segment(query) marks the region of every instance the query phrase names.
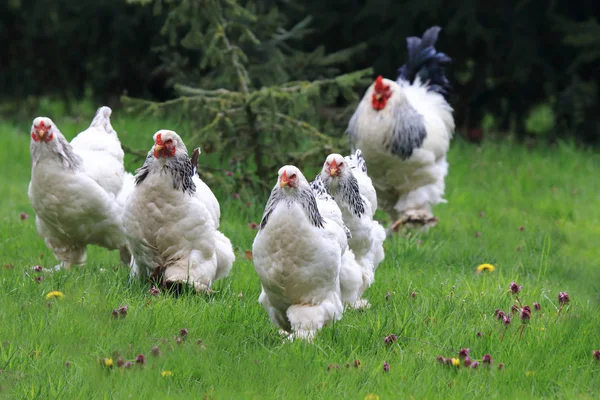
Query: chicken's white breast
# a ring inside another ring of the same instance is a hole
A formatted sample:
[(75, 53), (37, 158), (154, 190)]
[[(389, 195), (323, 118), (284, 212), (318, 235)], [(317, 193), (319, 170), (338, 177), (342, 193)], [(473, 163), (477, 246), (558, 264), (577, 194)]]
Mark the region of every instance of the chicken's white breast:
[(283, 329), (301, 338), (312, 338), (316, 332), (328, 323), (341, 318), (343, 308), (340, 293), (340, 269), (346, 235), (342, 228), (333, 221), (324, 219), (320, 214), (313, 194), (306, 179), (296, 167), (286, 166), (280, 169), (278, 182), (271, 194), (257, 235), (253, 245), (254, 266), (260, 278), (263, 290), (259, 299), (273, 322)]
[(123, 217), (124, 224), (133, 256), (132, 274), (145, 276), (161, 280), (168, 284), (178, 283), (191, 284), (198, 291), (207, 292), (215, 280), (227, 276), (235, 258), (230, 241), (216, 229), (214, 216), (202, 200), (196, 193), (198, 189), (193, 180), (195, 170), (180, 137), (173, 131), (161, 130), (154, 135), (155, 143), (144, 164), (136, 173), (136, 186), (129, 196)]
[(29, 198), (36, 213), (36, 224), (39, 232), (60, 263), (56, 268), (86, 264), (86, 248), (88, 244), (94, 244), (110, 249), (120, 249), (122, 262), (129, 263), (129, 256), (121, 221), (122, 208), (113, 194), (108, 192), (89, 176), (83, 167), (84, 161), (82, 157), (76, 154), (51, 119), (39, 116), (34, 121), (32, 128), (31, 154), (32, 160), (31, 180), (28, 192)]

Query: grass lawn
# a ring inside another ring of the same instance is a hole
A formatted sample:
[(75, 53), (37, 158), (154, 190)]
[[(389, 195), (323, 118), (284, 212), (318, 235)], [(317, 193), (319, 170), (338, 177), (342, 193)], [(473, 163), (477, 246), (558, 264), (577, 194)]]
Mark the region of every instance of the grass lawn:
[[(260, 221), (267, 193), (255, 198), (239, 187), (240, 198), (214, 190), (222, 204), (222, 231), (234, 242), (237, 258), (230, 276), (214, 285), (217, 292), (209, 297), (186, 293), (178, 297), (164, 294), (152, 297), (145, 282), (131, 281), (126, 268), (118, 267), (118, 253), (91, 247), (86, 267), (41, 276), (29, 269), (36, 264), (51, 268), (57, 262), (36, 232), (34, 214), (26, 195), (30, 174), (29, 141), (30, 120), (18, 126), (0, 122), (1, 148), (0, 311), (0, 397), (29, 399), (38, 398), (304, 398), (394, 399), (405, 398), (600, 398), (600, 365), (591, 354), (600, 344), (600, 155), (568, 146), (530, 150), (516, 145), (488, 143), (479, 148), (456, 140), (449, 155), (451, 170), (447, 182), (447, 204), (435, 208), (441, 223), (427, 235), (396, 237), (386, 242), (386, 259), (377, 272), (375, 284), (365, 293), (373, 307), (367, 311), (347, 311), (342, 320), (320, 332), (312, 345), (301, 341), (284, 344), (257, 300), (261, 288), (251, 261), (246, 256), (256, 233), (248, 224)], [(112, 120), (125, 145), (149, 150), (155, 130), (166, 127), (154, 120), (128, 119), (116, 111)], [(522, 332), (518, 313), (507, 328), (493, 316), (496, 308), (508, 312), (515, 301), (508, 289), (512, 280), (523, 286), (519, 298), (524, 304), (541, 303)], [(445, 366), (436, 361), (436, 356), (455, 357), (462, 347), (469, 348), (471, 359), (481, 362), (484, 354), (493, 356), (493, 365), (474, 369)], [(123, 368), (105, 368), (98, 361), (118, 351), (124, 359), (134, 361), (138, 354), (145, 354), (146, 364)], [(57, 119), (58, 126), (69, 139), (90, 122)], [(572, 301), (559, 312), (558, 291), (567, 291)], [(495, 265), (494, 273), (475, 274), (475, 268), (484, 262)], [(127, 304), (127, 316), (113, 319), (110, 311)], [(60, 289), (66, 298), (46, 300), (46, 293)], [(189, 333), (179, 345), (175, 337), (185, 327)], [(388, 346), (383, 339), (393, 333), (398, 339)], [(130, 172), (142, 163), (127, 159)], [(154, 345), (161, 350), (160, 356), (151, 355)], [(201, 155), (201, 164), (215, 161)], [(30, 218), (20, 220), (22, 211)]]

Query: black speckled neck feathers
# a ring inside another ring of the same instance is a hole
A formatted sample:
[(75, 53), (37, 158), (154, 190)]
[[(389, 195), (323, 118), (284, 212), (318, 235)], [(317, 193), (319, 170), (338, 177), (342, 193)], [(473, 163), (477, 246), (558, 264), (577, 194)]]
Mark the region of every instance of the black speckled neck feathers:
[(339, 178), (337, 185), (332, 185), (330, 178), (329, 191), (338, 202), (347, 207), (350, 212), (357, 217), (361, 217), (365, 212), (365, 204), (361, 195), (357, 179), (349, 170), (344, 176)]
[(264, 229), (271, 215), (279, 203), (284, 202), (288, 208), (297, 203), (301, 206), (312, 225), (318, 228), (324, 228), (324, 220), (318, 209), (315, 197), (311, 188), (309, 187), (302, 187), (297, 188), (294, 195), (286, 195), (277, 183), (272, 191), (266, 206), (260, 225), (260, 229)]
[(136, 171), (135, 182), (137, 187), (147, 178), (149, 174), (156, 173), (162, 174), (167, 173), (172, 177), (174, 190), (180, 190), (191, 195), (196, 192), (196, 187), (192, 179), (196, 171), (190, 158), (185, 154), (178, 154), (173, 157), (169, 157), (162, 167), (159, 162), (154, 156), (152, 151), (150, 151), (142, 167)]

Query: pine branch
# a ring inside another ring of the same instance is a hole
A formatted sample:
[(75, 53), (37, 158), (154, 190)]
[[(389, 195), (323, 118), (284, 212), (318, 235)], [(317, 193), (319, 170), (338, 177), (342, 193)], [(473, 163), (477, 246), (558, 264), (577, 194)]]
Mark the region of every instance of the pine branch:
[(239, 82), (240, 87), (243, 92), (247, 97), (248, 93), (247, 72), (245, 68), (241, 63), (236, 52), (237, 47), (232, 46), (226, 34), (225, 30), (226, 24), (221, 22), (218, 27), (218, 35), (220, 35), (225, 45), (226, 51), (230, 55), (232, 63), (236, 71)]

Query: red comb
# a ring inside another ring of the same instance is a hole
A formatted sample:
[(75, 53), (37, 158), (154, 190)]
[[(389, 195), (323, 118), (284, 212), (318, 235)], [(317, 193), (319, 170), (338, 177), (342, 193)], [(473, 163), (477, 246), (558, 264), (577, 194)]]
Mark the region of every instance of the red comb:
[(383, 92), (387, 90), (389, 90), (389, 85), (384, 85), (383, 81), (383, 77), (381, 75), (376, 78), (374, 89), (377, 92)]
[(159, 145), (163, 145), (162, 136), (163, 135), (159, 133), (156, 138), (156, 142), (155, 143)]
[(40, 121), (38, 126), (43, 127), (45, 126), (44, 121), (42, 120)]

